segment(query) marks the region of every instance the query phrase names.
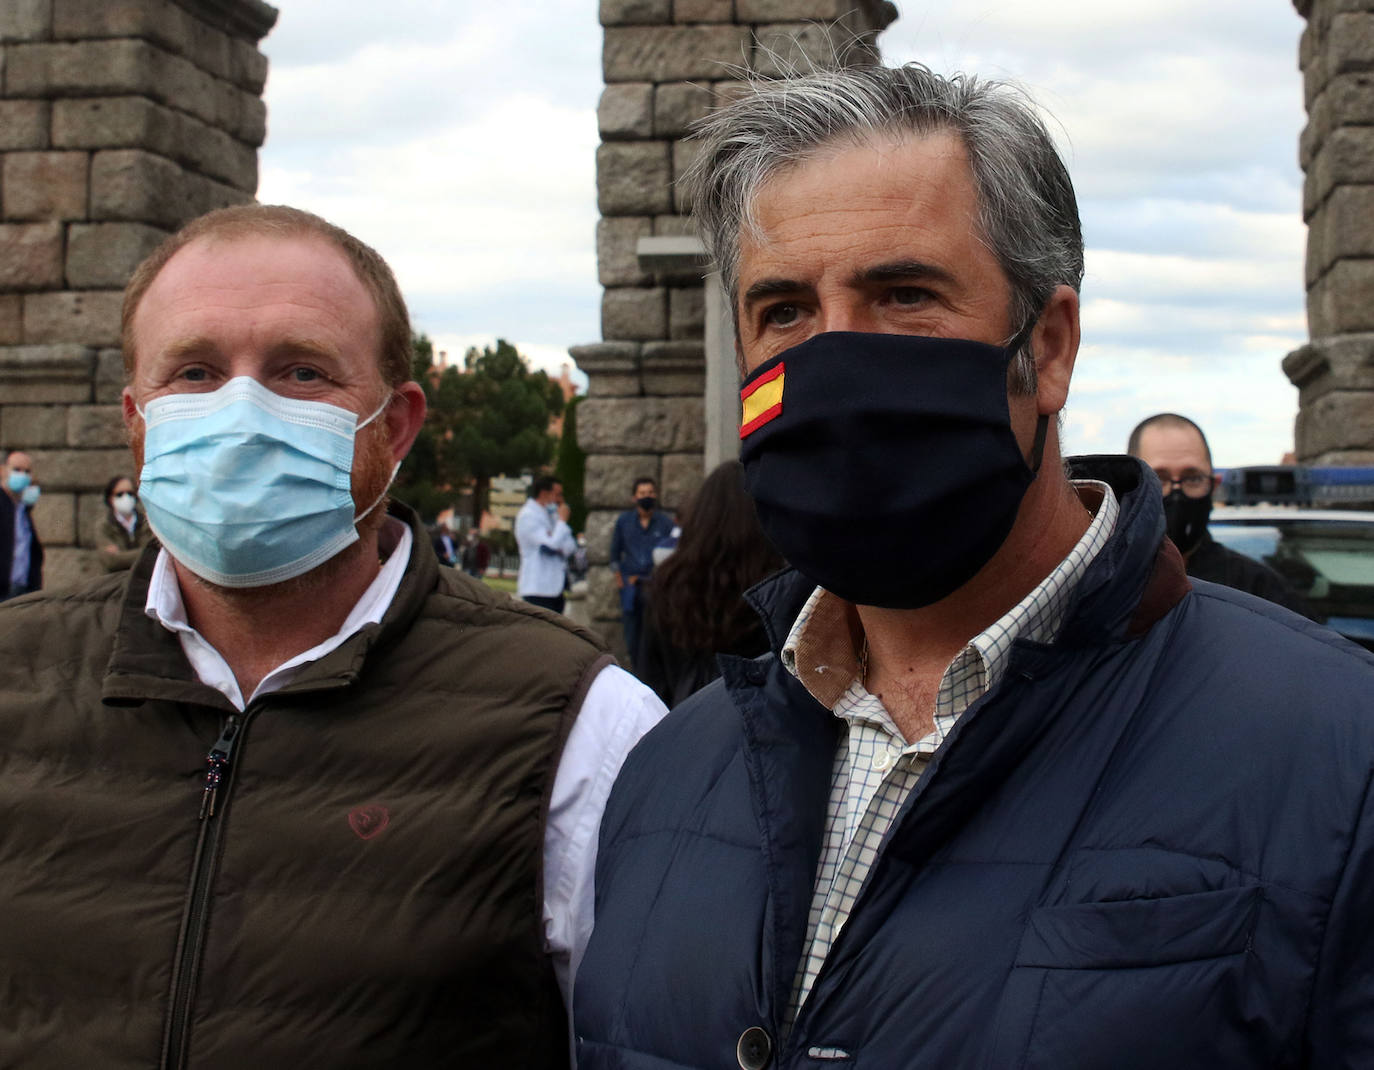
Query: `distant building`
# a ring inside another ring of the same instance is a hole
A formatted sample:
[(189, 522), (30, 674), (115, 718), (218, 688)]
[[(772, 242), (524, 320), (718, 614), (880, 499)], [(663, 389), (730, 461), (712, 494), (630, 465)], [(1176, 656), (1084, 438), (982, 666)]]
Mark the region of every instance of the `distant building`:
[(514, 519), (527, 498), (529, 481), (527, 477), (514, 477), (499, 476), (491, 478), (487, 510), (483, 515), (481, 529), (484, 534), (492, 530), (514, 531)]
[[(565, 361), (561, 366), (561, 371), (559, 377), (553, 381), (561, 388), (565, 407), (577, 393), (577, 387), (571, 377), (571, 365)], [(561, 439), (563, 424), (563, 416), (561, 415), (551, 418), (549, 425), (549, 434), (556, 439)]]

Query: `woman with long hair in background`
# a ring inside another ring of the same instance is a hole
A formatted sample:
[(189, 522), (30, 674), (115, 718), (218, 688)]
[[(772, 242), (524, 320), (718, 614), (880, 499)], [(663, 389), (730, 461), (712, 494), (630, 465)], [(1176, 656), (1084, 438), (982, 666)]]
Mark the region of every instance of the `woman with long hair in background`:
[(753, 502), (745, 490), (743, 468), (738, 461), (726, 461), (712, 471), (680, 518), (681, 534), (676, 550), (654, 571), (652, 589), (637, 663), (641, 677), (670, 708), (721, 674), (715, 661), (718, 652), (751, 657), (767, 652), (768, 644), (760, 619), (742, 597), (746, 590), (786, 564), (763, 535)]

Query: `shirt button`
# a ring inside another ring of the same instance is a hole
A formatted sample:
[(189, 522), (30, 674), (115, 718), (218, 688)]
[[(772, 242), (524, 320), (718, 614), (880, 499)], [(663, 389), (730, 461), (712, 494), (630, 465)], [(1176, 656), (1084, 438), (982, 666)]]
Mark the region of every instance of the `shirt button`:
[(879, 772), (884, 772), (888, 770), (893, 763), (893, 758), (891, 750), (886, 747), (882, 747), (874, 753), (871, 764), (873, 769)]
[(771, 1039), (766, 1031), (758, 1025), (745, 1030), (739, 1039), (737, 1046), (737, 1061), (741, 1070), (765, 1070), (771, 1060)]

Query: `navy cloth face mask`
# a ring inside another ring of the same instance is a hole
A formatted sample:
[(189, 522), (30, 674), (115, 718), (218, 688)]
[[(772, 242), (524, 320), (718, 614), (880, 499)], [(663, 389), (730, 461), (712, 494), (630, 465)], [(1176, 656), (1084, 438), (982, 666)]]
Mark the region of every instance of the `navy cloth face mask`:
[(1048, 418), (1041, 415), (1029, 466), (1010, 427), (1006, 380), (1010, 362), (1030, 328), (1005, 348), (964, 340), (903, 335), (838, 332), (820, 334), (762, 364), (744, 382), (741, 458), (764, 531), (788, 562), (821, 587), (855, 604), (916, 609), (937, 602), (965, 584), (994, 556), (1010, 532), (1022, 500), (1039, 467)]

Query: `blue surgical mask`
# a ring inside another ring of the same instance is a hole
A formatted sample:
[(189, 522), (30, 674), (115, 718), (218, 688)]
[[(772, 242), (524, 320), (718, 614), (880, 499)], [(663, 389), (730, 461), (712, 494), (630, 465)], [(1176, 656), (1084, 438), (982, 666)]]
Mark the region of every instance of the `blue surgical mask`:
[(10, 491), (16, 494), (21, 494), (29, 485), (31, 481), (31, 476), (29, 472), (15, 471), (10, 471), (7, 477), (7, 485)]
[(31, 483), (24, 487), (21, 496), (22, 503), (28, 506), (32, 506), (39, 500), (41, 493), (41, 488)]
[(558, 513), (558, 504), (552, 501), (545, 506), (547, 513), (550, 518), (555, 518)]
[(210, 393), (168, 395), (152, 400), (141, 413), (147, 426), (139, 493), (151, 528), (171, 555), (198, 576), (220, 586), (238, 588), (269, 586), (307, 573), (357, 541), (356, 523), (379, 505), (386, 491), (357, 516), (350, 491), (355, 433), (380, 415), (391, 399), (360, 423), (355, 413), (329, 404), (279, 396), (250, 377), (237, 377)]

